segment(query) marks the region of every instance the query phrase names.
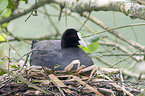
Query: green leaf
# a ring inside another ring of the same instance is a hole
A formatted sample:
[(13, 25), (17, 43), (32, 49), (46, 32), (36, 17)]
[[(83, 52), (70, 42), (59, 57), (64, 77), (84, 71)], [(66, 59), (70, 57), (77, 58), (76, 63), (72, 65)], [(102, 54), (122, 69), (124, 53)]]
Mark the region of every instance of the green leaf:
[(90, 53), (96, 51), (99, 46), (99, 43), (98, 42), (94, 42), (92, 43), (88, 45), (87, 44), (87, 49), (86, 47), (82, 47), (82, 48), (85, 52)]
[[(0, 41), (5, 41), (5, 38), (7, 38), (6, 34), (2, 34), (2, 35), (0, 34)], [(4, 35), (2, 36), (2, 35)], [(3, 36), (5, 36), (3, 37)], [(6, 37), (4, 38), (4, 37)]]
[(12, 69), (13, 68), (20, 68), (15, 65), (10, 65)]
[(0, 71), (0, 76), (2, 76), (2, 75), (7, 73), (1, 70)]
[[(7, 27), (9, 23), (4, 23), (3, 25), (2, 23), (2, 28), (3, 28)], [(1, 30), (1, 26), (0, 28)]]
[(25, 0), (19, 0), (20, 2), (23, 1), (27, 1)]
[(0, 0), (0, 11), (1, 9), (3, 12), (4, 8), (5, 10), (8, 5), (8, 0)]
[[(4, 60), (0, 60), (0, 65), (2, 65), (7, 61)], [(7, 72), (5, 72), (1, 70), (0, 71), (0, 76), (6, 73)]]
[(4, 60), (0, 60), (0, 64), (2, 64), (6, 62)]
[(12, 68), (14, 69), (11, 71), (16, 71), (20, 69), (20, 68), (19, 64), (18, 66), (14, 65), (10, 65), (11, 69)]
[[(2, 17), (9, 17), (11, 15), (12, 11), (11, 9), (6, 9), (4, 10), (6, 11), (1, 14), (0, 15)], [(0, 17), (0, 19), (1, 19), (1, 18)]]
[[(9, 11), (10, 14), (11, 12), (13, 8), (14, 10), (15, 6), (12, 0), (0, 0), (0, 16), (2, 16), (6, 13), (7, 15)], [(9, 16), (10, 16), (10, 15), (9, 14)]]
[(3, 14), (4, 10), (0, 10), (0, 16)]
[(99, 46), (99, 43), (97, 42), (93, 42), (95, 43), (90, 43), (92, 44), (88, 45), (89, 52), (91, 52), (96, 51)]
[(14, 9), (15, 7), (15, 6), (12, 0), (8, 0), (8, 4), (7, 8)]
[(13, 10), (7, 9), (6, 12), (1, 16), (5, 17), (9, 17), (11, 15), (12, 11)]

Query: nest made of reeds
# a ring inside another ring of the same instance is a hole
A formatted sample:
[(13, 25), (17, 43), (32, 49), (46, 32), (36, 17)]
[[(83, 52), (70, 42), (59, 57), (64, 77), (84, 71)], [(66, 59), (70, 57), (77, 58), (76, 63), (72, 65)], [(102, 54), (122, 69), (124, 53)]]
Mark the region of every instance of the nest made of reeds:
[(141, 89), (139, 85), (145, 86), (140, 82), (135, 82), (127, 81), (123, 79), (123, 74), (121, 69), (105, 68), (98, 67), (95, 65), (91, 65), (93, 66), (85, 67), (84, 65), (80, 66), (78, 63), (78, 68), (75, 70), (71, 70), (74, 64), (74, 60), (73, 63), (69, 64), (63, 71), (54, 71), (48, 68), (40, 66), (30, 66), (29, 68), (25, 67), (21, 71), (19, 70), (9, 70), (8, 72), (5, 70), (8, 73), (1, 76), (0, 89), (0, 96), (15, 95), (32, 95), (43, 96), (41, 95), (50, 96), (77, 96), (75, 95), (84, 96), (133, 96), (137, 95), (141, 93)]

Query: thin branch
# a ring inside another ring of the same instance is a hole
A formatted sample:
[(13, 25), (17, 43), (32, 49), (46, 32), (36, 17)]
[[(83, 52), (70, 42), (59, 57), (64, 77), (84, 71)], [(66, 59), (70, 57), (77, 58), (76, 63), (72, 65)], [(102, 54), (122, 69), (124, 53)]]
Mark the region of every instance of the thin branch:
[(145, 5), (145, 2), (140, 0), (135, 0), (139, 3)]
[(5, 40), (9, 45), (16, 53), (20, 58), (21, 56), (15, 48), (10, 44), (9, 39), (8, 41), (6, 37), (5, 39), (5, 35), (4, 37), (3, 34), (0, 33), (1, 37), (2, 35), (3, 37)]
[(0, 19), (0, 24), (2, 24), (10, 21), (17, 18), (27, 14), (33, 10), (34, 10), (34, 7), (36, 9), (50, 2), (48, 1), (50, 0), (42, 0), (38, 2), (37, 7), (35, 4), (33, 5), (29, 8), (23, 10), (17, 13), (13, 14), (11, 14), (13, 15), (5, 18)]
[(79, 29), (78, 31), (80, 31), (85, 25), (89, 19), (89, 17), (91, 14), (91, 13), (90, 11), (88, 18), (87, 18)]
[[(124, 88), (119, 85), (115, 83), (109, 83), (112, 85), (117, 89), (120, 89), (128, 95), (130, 96), (134, 96), (134, 95)], [(103, 76), (110, 81), (114, 81), (112, 79), (105, 75)]]
[(24, 40), (20, 37), (15, 36), (12, 32), (11, 32), (7, 30), (9, 29), (5, 28), (6, 31), (3, 30), (4, 33), (10, 36), (19, 41), (22, 41), (29, 44), (30, 43)]
[(120, 63), (124, 61), (129, 58), (139, 50), (137, 50), (131, 54), (127, 57), (114, 64), (109, 67), (111, 68)]
[[(100, 54), (103, 56), (128, 56), (132, 54), (126, 53), (109, 53), (111, 54), (107, 53)], [(140, 56), (138, 55), (143, 56), (145, 55), (145, 53), (136, 53), (131, 56), (135, 55)]]
[[(131, 72), (131, 71), (124, 69), (123, 69), (122, 73), (123, 73), (129, 76), (137, 78), (139, 77), (139, 74)], [(145, 79), (145, 75), (143, 75), (142, 74), (141, 79)]]
[(56, 36), (60, 35), (60, 33), (58, 29), (52, 19), (51, 20), (49, 13), (48, 15), (48, 11), (47, 11), (45, 6), (43, 6), (43, 9), (48, 19), (52, 25), (56, 32)]
[[(27, 41), (38, 40), (42, 41), (40, 40), (55, 40), (53, 39), (58, 40), (59, 39), (60, 41), (60, 39), (55, 37), (56, 36), (52, 34), (51, 36), (47, 36), (36, 38), (27, 38), (19, 37), (12, 39), (8, 39), (9, 42), (17, 41), (21, 41), (22, 40)], [(0, 43), (4, 43), (8, 41), (0, 41)], [(22, 39), (17, 39), (20, 38)], [(30, 44), (30, 43), (29, 42), (29, 44)]]
[[(132, 72), (126, 69), (121, 69), (123, 70), (122, 73), (132, 77), (138, 78), (139, 76), (139, 74)], [(106, 61), (103, 59), (99, 57), (95, 57), (97, 60), (101, 62), (107, 66), (108, 66), (112, 65), (110, 64)], [(145, 75), (143, 75), (142, 74), (141, 79), (145, 79)]]
[(93, 57), (95, 58), (99, 61), (107, 66), (111, 66), (111, 64), (110, 64), (106, 61), (103, 59), (99, 57)]
[(103, 31), (98, 32), (89, 34), (84, 36), (85, 37), (91, 36), (94, 35), (103, 33), (113, 30), (125, 28), (130, 27), (132, 28), (134, 26), (138, 26), (145, 25), (145, 23), (137, 23), (135, 24), (123, 25), (123, 26), (111, 28), (107, 29)]
[(100, 0), (76, 0), (78, 1), (74, 0), (67, 0), (67, 3), (66, 0), (39, 0), (39, 2), (37, 2), (37, 7), (35, 4), (30, 7), (31, 8), (25, 9), (23, 11), (16, 13), (9, 17), (1, 19), (0, 21), (0, 25), (1, 24), (8, 22), (21, 16), (25, 15), (30, 12), (46, 4), (51, 3), (53, 3), (63, 6), (67, 5), (66, 6), (65, 8), (67, 8), (74, 12), (81, 13), (87, 11), (87, 12), (96, 11), (115, 11), (124, 13), (126, 15), (130, 16), (132, 19), (137, 18), (144, 19), (145, 21), (145, 16), (144, 12), (145, 10), (145, 6), (130, 2), (129, 2), (126, 0), (102, 0), (104, 1)]
[(99, 20), (92, 16), (90, 16), (89, 15), (89, 14), (85, 12), (84, 14), (83, 12), (82, 16), (86, 17), (87, 19), (88, 17), (89, 16), (89, 20), (90, 20), (99, 26), (106, 30), (110, 30), (108, 32), (117, 37), (123, 41), (138, 49), (140, 49), (140, 51), (144, 51), (145, 50), (144, 46), (143, 46), (136, 42), (132, 40), (129, 40), (128, 38), (121, 34), (116, 32), (117, 31), (111, 30), (109, 29), (112, 29)]
[[(125, 50), (127, 49), (123, 47), (117, 44), (117, 46), (115, 43), (105, 42), (98, 41), (99, 44), (101, 45), (114, 46), (123, 52), (127, 54), (132, 54), (127, 50)], [(131, 58), (132, 58), (136, 61), (140, 61), (143, 60), (136, 57), (137, 56), (132, 56)]]
[(91, 75), (91, 77), (83, 86), (78, 89), (82, 90), (93, 78), (97, 75), (97, 73), (96, 71), (92, 77)]

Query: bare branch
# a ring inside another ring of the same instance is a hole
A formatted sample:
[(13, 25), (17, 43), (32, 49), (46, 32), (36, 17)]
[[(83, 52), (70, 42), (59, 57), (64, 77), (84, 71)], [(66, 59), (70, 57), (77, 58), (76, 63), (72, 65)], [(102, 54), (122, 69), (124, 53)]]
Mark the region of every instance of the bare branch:
[(58, 5), (64, 6), (72, 11), (80, 13), (87, 11), (87, 12), (96, 11), (114, 11), (121, 12), (128, 16), (129, 16), (133, 19), (135, 18), (139, 18), (145, 20), (145, 16), (144, 11), (145, 11), (145, 7), (144, 5), (140, 5), (136, 3), (132, 3), (125, 0), (67, 0), (67, 3), (66, 0), (40, 0), (37, 5), (36, 7), (35, 4), (29, 8), (17, 13), (12, 15), (12, 16), (5, 18), (4, 18), (0, 20), (0, 24), (2, 24), (10, 21), (21, 16), (25, 15), (30, 12), (34, 10), (34, 8), (36, 9), (46, 4), (51, 3), (60, 4)]
[(84, 12), (82, 16), (86, 17), (87, 19), (88, 17), (89, 16), (89, 20), (90, 20), (99, 26), (106, 30), (108, 30), (108, 32), (117, 37), (123, 41), (127, 43), (136, 48), (138, 48), (142, 51), (144, 51), (145, 50), (144, 46), (143, 46), (136, 42), (132, 40), (129, 40), (128, 38), (121, 34), (116, 32), (115, 30), (110, 30), (110, 27), (109, 27), (99, 20), (92, 16), (87, 15), (89, 14), (85, 12), (85, 14)]
[[(107, 53), (100, 54), (103, 56), (129, 56), (131, 54), (125, 53), (109, 53), (111, 54)], [(145, 54), (145, 53), (136, 53), (131, 55), (139, 55), (144, 56)]]
[[(101, 41), (97, 42), (101, 45), (114, 46), (120, 50), (121, 51), (125, 53), (123, 54), (130, 54), (128, 55), (132, 54), (125, 48), (119, 45), (116, 45), (115, 43), (103, 42), (99, 42)], [(141, 57), (140, 59), (135, 56), (130, 57), (137, 61), (142, 61)]]
[(36, 9), (46, 4), (47, 2), (47, 0), (41, 0), (41, 2), (38, 2), (37, 7), (35, 4), (30, 7), (31, 8), (25, 9), (24, 10), (14, 14), (12, 14), (12, 16), (5, 18), (0, 19), (0, 24), (2, 24), (10, 21), (17, 18), (22, 16), (25, 15), (33, 10), (34, 10), (34, 7)]

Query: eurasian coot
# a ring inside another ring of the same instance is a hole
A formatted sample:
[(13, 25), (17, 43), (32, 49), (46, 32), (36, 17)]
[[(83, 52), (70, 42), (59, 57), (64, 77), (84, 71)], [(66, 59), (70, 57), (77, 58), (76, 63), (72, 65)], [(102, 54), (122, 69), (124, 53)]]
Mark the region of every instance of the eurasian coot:
[[(67, 29), (63, 34), (61, 40), (46, 40), (38, 42), (39, 41), (32, 41), (32, 47), (31, 47), (33, 51), (30, 58), (30, 64), (32, 65), (36, 65), (49, 67), (49, 68), (54, 70), (54, 68), (55, 66), (60, 65), (59, 67), (55, 68), (55, 70), (64, 70), (64, 68), (74, 60), (80, 60), (80, 62), (82, 65), (89, 66), (93, 65), (93, 61), (88, 57), (88, 55), (77, 45), (84, 44), (84, 46), (86, 46), (84, 42), (81, 37), (80, 33), (74, 29)], [(73, 70), (76, 69), (76, 66), (72, 68)]]

